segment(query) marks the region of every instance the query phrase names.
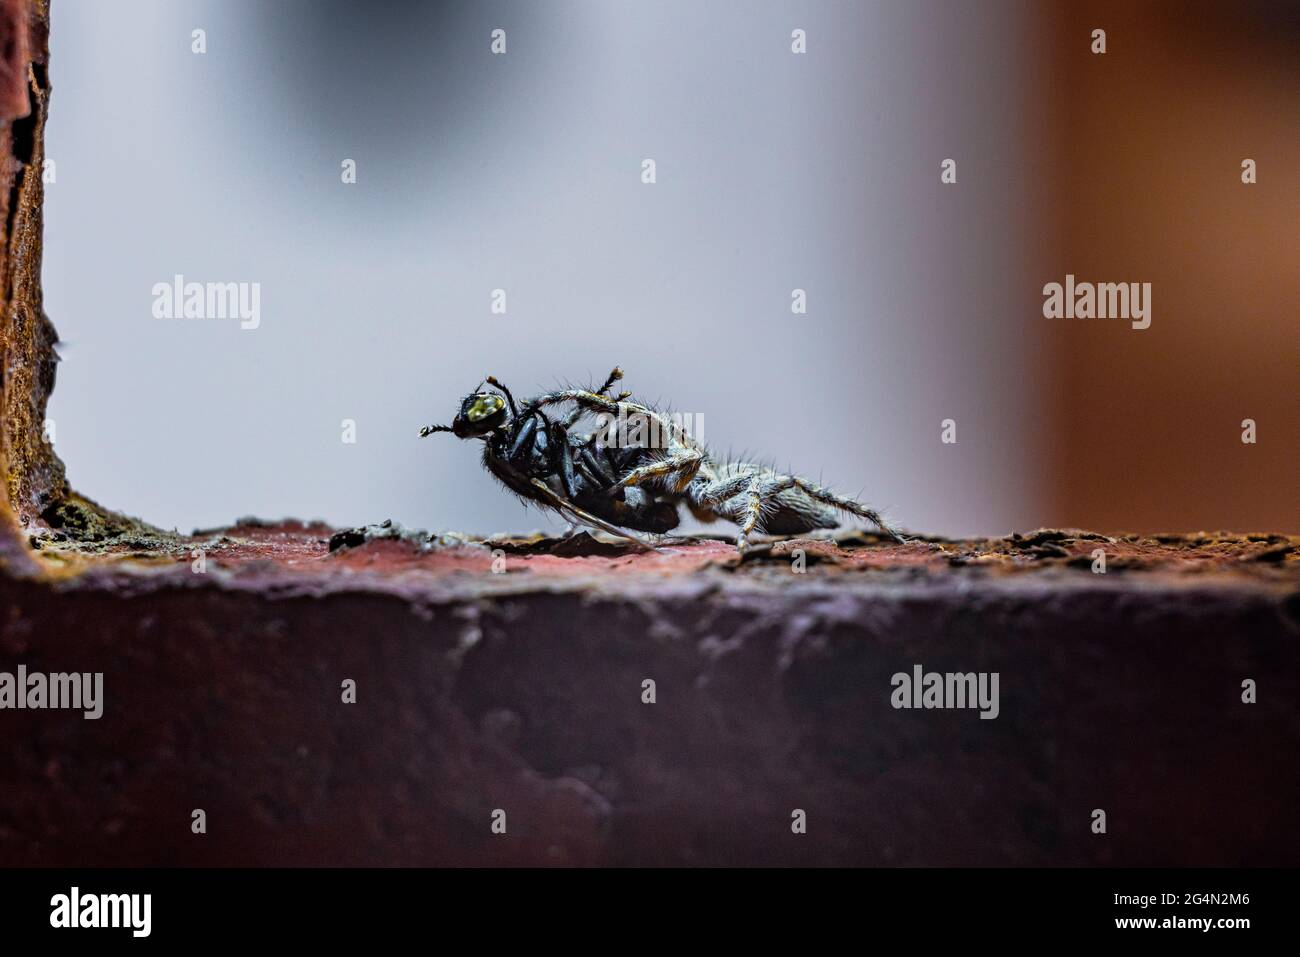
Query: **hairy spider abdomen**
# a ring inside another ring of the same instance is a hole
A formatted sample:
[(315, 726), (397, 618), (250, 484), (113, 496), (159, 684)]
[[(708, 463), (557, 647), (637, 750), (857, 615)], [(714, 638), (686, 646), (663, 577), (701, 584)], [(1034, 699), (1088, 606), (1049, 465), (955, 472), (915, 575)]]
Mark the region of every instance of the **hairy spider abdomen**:
[(799, 493), (791, 494), (784, 492), (776, 496), (776, 507), (765, 513), (760, 522), (760, 527), (765, 533), (775, 535), (796, 535), (819, 529), (832, 529), (838, 527), (840, 520), (835, 511), (824, 507)]

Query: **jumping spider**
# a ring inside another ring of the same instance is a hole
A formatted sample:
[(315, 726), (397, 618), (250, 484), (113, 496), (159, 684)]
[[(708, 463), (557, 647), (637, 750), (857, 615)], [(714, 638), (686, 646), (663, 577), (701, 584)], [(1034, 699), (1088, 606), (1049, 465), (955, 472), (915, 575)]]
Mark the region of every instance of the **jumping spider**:
[[(648, 406), (632, 401), (630, 393), (608, 394), (624, 373), (616, 367), (598, 390), (565, 389), (543, 394), (518, 406), (509, 389), (490, 375), (484, 380), (494, 391), (475, 391), (464, 398), (451, 426), (433, 425), (421, 429), (421, 437), (440, 432), (484, 441), (483, 465), (520, 497), (563, 514), (573, 528), (582, 523), (651, 548), (664, 540), (633, 535), (628, 529), (662, 536), (680, 524), (679, 505), (685, 504), (700, 521), (711, 522), (721, 517), (739, 526), (736, 547), (743, 556), (755, 531), (784, 535), (838, 527), (840, 511), (865, 518), (899, 541), (906, 541), (874, 511), (851, 498), (842, 497), (808, 480), (753, 463), (717, 460), (676, 421)], [(605, 422), (643, 417), (656, 441), (611, 442), (609, 429), (580, 432), (574, 427), (589, 414)], [(573, 406), (567, 414), (543, 411), (567, 404)]]

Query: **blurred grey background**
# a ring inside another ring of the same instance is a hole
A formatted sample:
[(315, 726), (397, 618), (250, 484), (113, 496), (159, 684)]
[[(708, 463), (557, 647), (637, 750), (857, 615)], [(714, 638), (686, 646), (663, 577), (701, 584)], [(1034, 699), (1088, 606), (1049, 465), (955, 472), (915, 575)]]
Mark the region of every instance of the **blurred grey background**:
[[(66, 344), (51, 407), (59, 450), (77, 487), (105, 504), (184, 531), (254, 514), (490, 532), (562, 525), (518, 504), (479, 468), (477, 444), (416, 436), (421, 424), (450, 421), (460, 397), (491, 372), (523, 395), (566, 381), (596, 381), (620, 363), (635, 394), (704, 416), (710, 445), (755, 451), (865, 499), (908, 528), (961, 535), (1049, 524), (1042, 458), (1041, 263), (1052, 236), (1033, 217), (1047, 160), (1036, 144), (1036, 14), (1030, 4), (663, 2), (377, 3), (226, 0), (53, 0), (49, 152), (58, 177), (46, 190), (45, 305)], [(151, 287), (179, 272), (188, 280), (261, 283), (261, 324), (153, 319)], [(940, 185), (940, 163), (958, 159), (958, 186)], [(940, 444), (942, 419), (958, 420), (958, 445)], [(807, 289), (808, 314), (791, 314), (792, 289)], [(506, 29), (508, 53), (490, 53), (490, 31)], [(508, 314), (490, 313), (492, 289), (506, 289)], [(792, 29), (807, 30), (807, 54), (790, 52)], [(641, 184), (642, 159), (656, 160), (658, 183)], [(343, 159), (357, 161), (357, 184), (340, 182)], [(341, 420), (357, 421), (357, 443), (341, 442)], [(207, 53), (191, 53), (193, 29), (206, 30)]]

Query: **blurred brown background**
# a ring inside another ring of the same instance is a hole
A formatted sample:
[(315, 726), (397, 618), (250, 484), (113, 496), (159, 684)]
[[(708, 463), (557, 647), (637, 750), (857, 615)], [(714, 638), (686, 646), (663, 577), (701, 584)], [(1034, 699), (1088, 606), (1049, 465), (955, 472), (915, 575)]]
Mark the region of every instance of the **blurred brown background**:
[[(1062, 522), (1091, 528), (1145, 531), (1215, 529), (1300, 531), (1300, 110), (1300, 3), (1189, 3), (1060, 3), (1057, 31), (1069, 39), (1070, 57), (1044, 59), (1049, 121), (1060, 149), (1051, 210), (1059, 231), (1045, 280), (1151, 281), (1154, 321), (1140, 332), (1120, 322), (1063, 319), (1049, 331), (1053, 426), (1042, 435), (1052, 467), (1052, 510)], [(1257, 184), (1243, 185), (1241, 162), (1248, 157), (1257, 162)], [(1090, 53), (1092, 29), (1107, 30), (1107, 53)], [(1241, 421), (1257, 420), (1257, 445), (1241, 443)]]

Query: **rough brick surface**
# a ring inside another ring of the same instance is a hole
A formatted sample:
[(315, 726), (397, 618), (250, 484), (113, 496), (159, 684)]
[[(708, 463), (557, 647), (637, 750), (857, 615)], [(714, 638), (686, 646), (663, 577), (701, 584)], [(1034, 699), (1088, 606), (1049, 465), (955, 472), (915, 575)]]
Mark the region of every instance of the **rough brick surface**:
[[(710, 540), (648, 555), (589, 539), (424, 546), (411, 534), (329, 551), (330, 528), (293, 524), (237, 526), (152, 554), (44, 545), (55, 571), (44, 581), (4, 582), (0, 669), (105, 671), (105, 717), (30, 711), (0, 713), (9, 745), (0, 751), (0, 862), (38, 864), (1296, 864), (1300, 859), (1293, 798), (1300, 793), (1297, 634), (1300, 623), (1300, 540), (1280, 536), (1113, 539), (1056, 531), (1005, 540), (888, 544), (865, 535), (834, 542), (784, 542), (738, 567), (730, 546)], [(1002, 709), (995, 721), (972, 712), (894, 710), (890, 677), (919, 663), (929, 671), (999, 671)], [(209, 834), (190, 834), (191, 809), (208, 812)], [(1108, 834), (1089, 833), (1092, 809), (1107, 810)], [(1259, 704), (1241, 703), (1242, 679), (1258, 681)], [(1096, 547), (1111, 556), (1106, 575), (1088, 570)], [(808, 834), (791, 834), (794, 808), (807, 811)], [(340, 702), (345, 677), (358, 682), (357, 704)], [(506, 810), (507, 835), (490, 833), (491, 813)], [(205, 547), (206, 572), (194, 573), (190, 547)], [(807, 573), (791, 572), (792, 549), (805, 549)], [(656, 704), (640, 700), (645, 678), (656, 681)], [(491, 573), (494, 547), (506, 572)]]

